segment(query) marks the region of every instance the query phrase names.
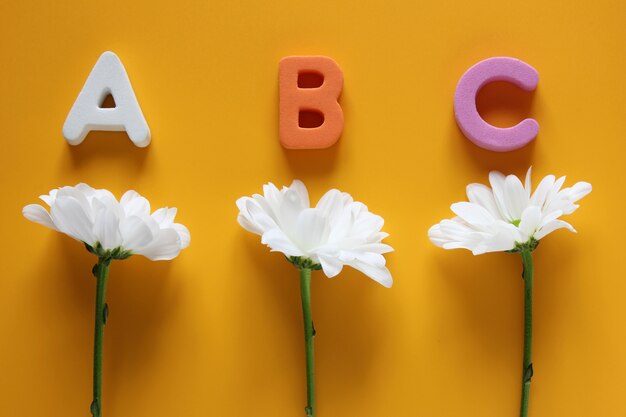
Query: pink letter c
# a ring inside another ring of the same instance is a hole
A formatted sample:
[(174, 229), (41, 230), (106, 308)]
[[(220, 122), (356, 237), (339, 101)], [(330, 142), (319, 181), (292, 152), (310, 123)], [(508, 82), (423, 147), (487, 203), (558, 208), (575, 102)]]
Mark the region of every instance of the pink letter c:
[(515, 126), (508, 128), (502, 128), (496, 127), (484, 121), (478, 113), (476, 105), (476, 96), (480, 89), (487, 84), (496, 81), (504, 81), (514, 84), (524, 90), (531, 91), (536, 88), (539, 78), (538, 72), (531, 66), (520, 60), (508, 57), (494, 57), (481, 61), (468, 69), (459, 81), (455, 92), (454, 103), (455, 118), (459, 127), (467, 138), (479, 147), (498, 152), (506, 152), (518, 149), (528, 144), (538, 135), (539, 125), (534, 119), (527, 118)]

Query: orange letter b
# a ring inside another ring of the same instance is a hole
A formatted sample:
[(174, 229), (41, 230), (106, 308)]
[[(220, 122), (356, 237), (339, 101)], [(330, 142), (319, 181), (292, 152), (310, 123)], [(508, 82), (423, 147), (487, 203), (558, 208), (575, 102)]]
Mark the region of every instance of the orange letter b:
[(341, 93), (343, 84), (343, 75), (339, 66), (334, 60), (323, 56), (293, 56), (283, 58), (279, 65), (279, 93), (280, 109), (279, 132), (281, 144), (287, 149), (316, 149), (329, 147), (336, 143), (342, 133), (344, 121), (342, 109), (337, 101)]

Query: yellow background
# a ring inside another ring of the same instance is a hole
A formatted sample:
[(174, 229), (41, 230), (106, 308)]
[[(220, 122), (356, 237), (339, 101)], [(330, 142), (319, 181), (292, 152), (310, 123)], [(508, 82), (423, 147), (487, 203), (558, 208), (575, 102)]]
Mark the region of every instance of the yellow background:
[[(151, 262), (138, 256), (113, 264), (108, 295), (110, 314), (105, 336), (104, 413), (105, 417), (238, 416), (302, 416), (305, 400), (304, 351), (297, 273), (279, 254), (272, 254), (236, 222), (236, 198), (260, 191), (263, 183), (289, 184), (296, 177), (306, 182), (314, 202), (332, 186), (348, 192), (385, 218), (388, 241), (397, 251), (387, 257), (396, 284), (389, 290), (348, 268), (335, 280), (316, 272), (313, 287), (319, 417), (444, 416), (510, 417), (518, 414), (522, 351), (522, 283), (520, 257), (502, 253), (475, 257), (464, 251), (445, 251), (432, 245), (425, 234), (430, 225), (451, 214), (448, 205), (462, 199), (468, 182), (485, 182), (491, 168), (522, 175), (532, 163), (536, 181), (548, 174), (568, 175), (568, 184), (585, 179), (595, 187), (570, 220), (580, 233), (557, 232), (545, 239), (536, 253), (534, 375), (530, 409), (532, 417), (625, 416), (626, 325), (623, 203), (625, 136), (626, 3), (622, 1), (528, 1), (517, 4), (498, 1), (220, 1), (6, 1), (0, 5), (0, 79), (2, 228), (0, 298), (0, 416), (87, 416), (90, 402), (95, 281), (89, 273), (95, 260), (79, 243), (23, 219), (21, 208), (52, 188), (83, 182), (112, 190), (119, 197), (127, 188), (137, 189), (156, 206), (178, 206), (179, 220), (191, 229), (193, 244), (172, 262)], [(323, 151), (285, 151), (277, 139), (277, 70), (280, 57), (301, 54), (332, 56), (344, 70), (345, 133), (337, 146)], [(452, 100), (456, 83), (465, 70), (482, 59), (503, 55), (521, 58), (540, 71), (540, 83), (535, 95), (497, 84), (481, 94), (479, 106), (486, 120), (506, 127), (531, 114), (542, 126), (536, 142), (520, 151), (498, 154), (481, 150), (462, 137), (453, 119)], [(154, 138), (148, 149), (135, 148), (124, 133), (93, 133), (78, 147), (67, 146), (61, 134), (62, 124), (97, 57), (106, 49), (116, 52), (125, 65)]]

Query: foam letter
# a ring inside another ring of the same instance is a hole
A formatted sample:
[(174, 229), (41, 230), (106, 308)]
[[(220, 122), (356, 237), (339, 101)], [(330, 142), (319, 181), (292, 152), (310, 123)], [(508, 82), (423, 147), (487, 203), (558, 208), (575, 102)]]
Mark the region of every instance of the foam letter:
[(539, 78), (538, 72), (531, 66), (520, 60), (507, 57), (493, 57), (480, 62), (468, 69), (458, 82), (454, 99), (454, 108), (456, 120), (458, 125), (466, 137), (479, 147), (493, 151), (506, 152), (521, 148), (529, 143), (537, 136), (539, 129), (538, 123), (533, 119), (529, 118), (510, 128), (500, 128), (489, 124), (482, 119), (476, 108), (476, 96), (480, 89), (487, 84), (496, 81), (505, 81), (513, 84), (529, 92), (536, 88)]
[[(336, 143), (342, 133), (344, 121), (342, 109), (337, 101), (341, 93), (343, 84), (343, 75), (341, 69), (335, 61), (327, 57), (319, 56), (292, 56), (283, 58), (279, 65), (279, 88), (280, 110), (279, 133), (281, 144), (287, 149), (317, 149), (329, 147)], [(316, 116), (322, 123), (315, 127), (308, 127), (302, 126), (300, 121), (308, 116)], [(303, 85), (307, 75), (321, 80), (321, 85), (309, 86)]]
[[(107, 51), (101, 55), (93, 68), (66, 119), (63, 129), (63, 136), (72, 145), (77, 145), (81, 143), (89, 132), (93, 130), (110, 131), (126, 131), (132, 142), (139, 147), (146, 147), (150, 142), (150, 131), (137, 100), (124, 67), (119, 58), (112, 52)], [(117, 105), (113, 108), (101, 108), (102, 101), (110, 94)]]

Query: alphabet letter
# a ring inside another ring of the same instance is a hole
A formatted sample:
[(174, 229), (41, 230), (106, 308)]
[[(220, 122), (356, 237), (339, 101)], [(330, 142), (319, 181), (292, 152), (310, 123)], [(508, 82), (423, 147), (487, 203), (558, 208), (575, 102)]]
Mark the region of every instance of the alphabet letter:
[(494, 81), (504, 81), (512, 83), (529, 92), (536, 88), (539, 78), (538, 72), (531, 66), (520, 60), (507, 57), (493, 57), (480, 62), (471, 67), (460, 79), (457, 86), (454, 99), (454, 108), (456, 120), (458, 125), (466, 137), (479, 147), (498, 152), (506, 152), (521, 148), (529, 143), (537, 136), (539, 129), (538, 123), (533, 119), (529, 118), (510, 128), (499, 128), (489, 124), (482, 119), (476, 108), (476, 95), (483, 86)]
[[(137, 100), (124, 67), (118, 57), (112, 52), (107, 51), (101, 55), (93, 68), (69, 113), (63, 127), (63, 136), (72, 145), (79, 145), (91, 130), (116, 131), (126, 131), (132, 142), (139, 147), (146, 147), (150, 142), (150, 131)], [(110, 94), (117, 105), (113, 108), (101, 108), (102, 101)]]
[[(317, 149), (329, 147), (336, 143), (342, 133), (344, 121), (342, 109), (337, 101), (341, 93), (343, 84), (343, 75), (340, 68), (335, 61), (327, 57), (319, 56), (292, 56), (283, 58), (279, 65), (279, 87), (280, 111), (279, 132), (281, 144), (287, 149)], [(308, 119), (314, 123), (305, 123)]]

